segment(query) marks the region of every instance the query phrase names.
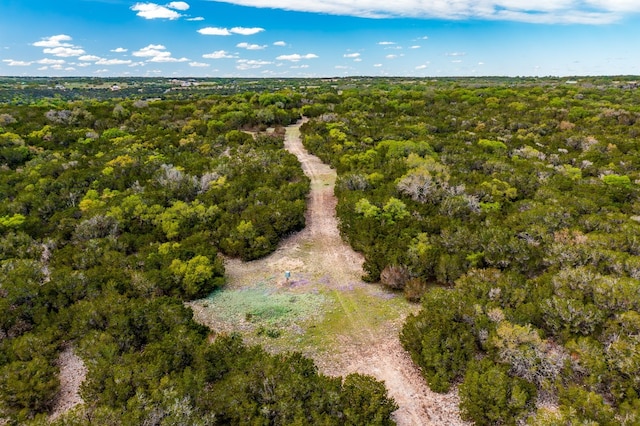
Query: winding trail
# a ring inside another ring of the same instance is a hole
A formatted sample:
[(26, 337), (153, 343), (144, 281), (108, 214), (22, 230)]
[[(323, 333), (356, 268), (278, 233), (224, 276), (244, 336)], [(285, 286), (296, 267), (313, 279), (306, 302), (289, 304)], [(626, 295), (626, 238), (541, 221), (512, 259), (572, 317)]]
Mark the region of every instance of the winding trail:
[[(225, 263), (228, 280), (226, 291), (250, 288), (260, 283), (270, 286), (274, 291), (295, 293), (310, 292), (326, 294), (331, 302), (320, 315), (331, 318), (341, 327), (327, 330), (322, 328), (322, 319), (318, 320), (323, 336), (313, 336), (315, 325), (302, 321), (297, 326), (302, 337), (291, 340), (258, 338), (247, 325), (232, 322), (215, 314), (216, 306), (206, 299), (188, 304), (194, 311), (195, 319), (217, 331), (240, 331), (249, 343), (259, 343), (274, 352), (292, 350), (301, 352), (314, 360), (321, 373), (333, 376), (345, 376), (354, 372), (371, 375), (385, 383), (389, 393), (400, 406), (393, 416), (398, 425), (466, 425), (459, 417), (457, 393), (437, 394), (430, 391), (419, 371), (399, 342), (398, 335), (405, 317), (418, 309), (399, 296), (389, 292), (377, 285), (367, 284), (361, 281), (363, 258), (341, 239), (335, 214), (336, 200), (333, 192), (336, 179), (335, 171), (305, 150), (302, 144), (299, 130), (304, 120), (286, 128), (285, 148), (298, 158), (306, 175), (311, 179), (311, 190), (308, 200), (305, 229), (285, 240), (272, 255), (249, 263), (230, 258)], [(291, 271), (291, 280), (285, 280), (284, 271)]]

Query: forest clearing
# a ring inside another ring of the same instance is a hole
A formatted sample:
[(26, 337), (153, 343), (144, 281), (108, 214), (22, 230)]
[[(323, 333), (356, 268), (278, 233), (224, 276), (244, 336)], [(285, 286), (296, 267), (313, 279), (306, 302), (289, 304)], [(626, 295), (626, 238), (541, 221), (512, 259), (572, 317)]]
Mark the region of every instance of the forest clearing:
[[(262, 259), (246, 262), (229, 258), (224, 264), (229, 283), (215, 296), (190, 303), (197, 320), (216, 331), (241, 332), (247, 342), (260, 344), (272, 351), (299, 351), (313, 359), (321, 373), (333, 376), (344, 376), (355, 372), (372, 375), (383, 382), (400, 407), (393, 416), (398, 425), (465, 424), (459, 417), (457, 393), (438, 394), (431, 391), (399, 341), (398, 335), (407, 313), (418, 311), (419, 305), (407, 302), (402, 295), (362, 281), (362, 257), (340, 238), (335, 213), (336, 199), (333, 193), (336, 177), (335, 171), (307, 152), (300, 141), (299, 123), (286, 127), (285, 148), (297, 156), (305, 173), (311, 180), (305, 228), (284, 241), (274, 253)], [(277, 299), (320, 299), (307, 311), (297, 311)], [(256, 307), (246, 295), (257, 288), (264, 317), (247, 317)], [(237, 293), (241, 303), (240, 315), (231, 313), (228, 293)], [(273, 322), (278, 306), (283, 313)], [(285, 278), (285, 271), (290, 271), (292, 278)], [(276, 337), (269, 337), (269, 331), (274, 332)]]

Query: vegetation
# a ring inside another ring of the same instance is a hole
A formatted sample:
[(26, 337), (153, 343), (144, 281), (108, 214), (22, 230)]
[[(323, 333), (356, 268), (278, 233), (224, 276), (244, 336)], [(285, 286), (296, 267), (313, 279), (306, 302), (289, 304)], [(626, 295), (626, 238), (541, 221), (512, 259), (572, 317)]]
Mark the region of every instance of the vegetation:
[[(405, 292), (410, 300), (422, 299), (422, 312), (408, 318), (401, 335), (402, 342), (422, 370), (432, 390), (444, 392), (459, 380), (463, 415), (479, 424), (510, 424), (528, 417), (531, 424), (558, 424), (569, 418), (585, 422), (636, 424), (639, 420), (638, 310), (640, 306), (639, 255), (640, 218), (638, 153), (636, 139), (640, 133), (640, 94), (633, 84), (587, 80), (575, 85), (556, 80), (515, 80), (499, 83), (477, 80), (395, 82), (344, 89), (324, 104), (326, 110), (303, 126), (306, 147), (338, 170), (338, 211), (342, 235), (365, 256), (366, 278)], [(535, 402), (551, 402), (559, 405), (557, 413), (535, 408)]]
[(90, 371), (81, 391), (88, 404), (60, 420), (60, 424), (141, 424), (146, 423), (219, 424), (388, 424), (395, 406), (379, 382), (361, 375), (336, 380), (320, 375), (310, 361), (297, 354), (269, 355), (259, 348), (245, 347), (235, 336), (218, 336), (212, 344), (182, 302), (207, 295), (225, 284), (221, 254), (252, 260), (273, 251), (280, 239), (304, 226), (305, 197), (310, 187), (295, 158), (283, 150), (282, 127), (305, 115), (311, 119), (302, 128), (306, 147), (338, 171), (337, 208), (342, 236), (365, 257), (365, 277), (422, 302), (422, 312), (408, 317), (400, 338), (434, 391), (443, 392), (459, 382), (462, 414), (478, 424), (638, 424), (640, 417), (640, 204), (637, 138), (640, 134), (640, 93), (631, 77), (602, 77), (567, 84), (564, 79), (387, 79), (215, 81), (167, 89), (167, 80), (119, 81), (128, 91), (111, 91), (111, 81), (69, 81), (63, 91), (49, 81), (3, 78), (0, 125), (0, 411), (14, 423), (41, 422), (59, 386), (55, 359), (67, 341), (74, 345)]
[[(283, 127), (299, 118), (301, 95), (287, 91), (267, 94), (249, 93), (187, 101), (127, 99), (107, 100), (70, 100), (40, 98), (27, 106), (17, 102), (0, 106), (0, 312), (0, 417), (12, 424), (44, 424), (59, 387), (57, 355), (71, 343), (89, 370), (80, 393), (87, 403), (57, 420), (56, 424), (335, 424), (387, 424), (396, 407), (381, 383), (365, 376), (330, 378), (319, 374), (312, 362), (296, 353), (271, 356), (259, 348), (246, 347), (237, 336), (214, 335), (193, 320), (192, 312), (183, 302), (206, 296), (225, 284), (222, 255), (251, 259), (271, 253), (282, 238), (302, 228), (309, 183), (295, 157), (283, 150)], [(359, 408), (353, 403), (366, 399), (376, 404)], [(258, 132), (274, 126), (274, 132)]]

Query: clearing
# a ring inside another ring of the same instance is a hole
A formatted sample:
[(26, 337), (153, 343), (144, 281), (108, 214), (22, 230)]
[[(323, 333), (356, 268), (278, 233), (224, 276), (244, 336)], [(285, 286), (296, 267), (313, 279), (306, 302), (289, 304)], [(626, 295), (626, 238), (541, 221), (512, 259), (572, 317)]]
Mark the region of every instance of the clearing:
[[(361, 280), (363, 258), (340, 238), (335, 213), (336, 199), (333, 193), (337, 173), (303, 148), (300, 136), (301, 122), (286, 128), (285, 148), (297, 156), (311, 182), (305, 229), (285, 240), (272, 255), (249, 263), (229, 258), (225, 263), (229, 284), (206, 299), (190, 303), (196, 320), (218, 332), (240, 332), (247, 343), (260, 344), (272, 352), (297, 351), (313, 359), (322, 374), (334, 376), (345, 376), (354, 372), (371, 375), (385, 382), (388, 391), (400, 407), (393, 415), (398, 425), (465, 425), (459, 415), (457, 393), (439, 394), (430, 391), (419, 371), (399, 342), (398, 335), (405, 317), (419, 309), (417, 305), (406, 302), (402, 296)], [(291, 278), (284, 278), (288, 270)]]

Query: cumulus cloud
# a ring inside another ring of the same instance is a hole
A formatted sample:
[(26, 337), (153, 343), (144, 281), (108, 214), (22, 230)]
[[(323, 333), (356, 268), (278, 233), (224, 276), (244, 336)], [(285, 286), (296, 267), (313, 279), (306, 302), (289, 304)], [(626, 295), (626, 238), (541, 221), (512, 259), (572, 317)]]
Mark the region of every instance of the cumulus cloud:
[(25, 61), (9, 59), (4, 59), (3, 62), (7, 63), (8, 66), (29, 66), (34, 62), (28, 61), (30, 62)]
[(86, 53), (83, 49), (67, 42), (73, 40), (70, 36), (63, 34), (42, 38), (41, 40), (33, 43), (33, 46), (39, 47), (43, 47), (43, 53), (61, 57), (70, 57), (82, 55)]
[(177, 10), (184, 11), (188, 10), (191, 7), (185, 2), (179, 1), (175, 1), (167, 4), (166, 6), (169, 8)]
[(43, 53), (50, 54), (54, 56), (63, 57), (69, 57), (78, 56), (82, 55), (86, 53), (82, 48), (74, 47), (66, 47), (58, 46), (60, 47), (47, 48), (43, 49)]
[(257, 69), (262, 67), (266, 65), (272, 64), (273, 63), (269, 61), (259, 60), (238, 59), (236, 69), (240, 70)]
[(358, 53), (348, 53), (343, 55), (344, 58), (357, 58), (362, 54)]
[(133, 56), (145, 58), (150, 58), (145, 60), (148, 62), (155, 62), (159, 63), (166, 62), (185, 62), (190, 60), (187, 58), (173, 58), (171, 52), (167, 51), (165, 45), (159, 45), (151, 44), (139, 50), (132, 53)]
[(393, 45), (397, 44), (395, 42), (387, 41), (380, 41), (382, 42), (378, 42), (378, 45)]
[(60, 65), (66, 63), (66, 61), (61, 59), (57, 59), (46, 58), (36, 61), (38, 64), (49, 65)]
[(199, 16), (197, 17), (188, 18), (185, 20), (190, 21), (203, 21), (204, 19), (204, 17)]
[[(130, 7), (131, 11), (137, 12), (137, 16), (139, 16), (145, 19), (165, 19), (174, 20), (179, 18), (183, 15), (168, 7), (163, 6), (153, 3), (137, 3)], [(183, 3), (181, 2), (172, 2), (175, 3)]]
[(428, 65), (426, 64), (421, 64), (423, 65), (416, 66), (415, 69), (418, 70), (422, 70), (428, 68)]
[(99, 60), (102, 59), (101, 57), (93, 55), (83, 55), (79, 57), (78, 56), (78, 60), (83, 61), (90, 61), (94, 62)]
[(287, 45), (285, 41), (277, 41), (273, 43), (274, 46), (278, 46), (282, 47)]
[(466, 52), (450, 52), (445, 54), (447, 56), (454, 56), (452, 57), (465, 56), (466, 54)]
[(110, 50), (111, 52), (118, 53), (123, 53), (128, 51), (128, 49), (120, 47)]
[(102, 58), (95, 62), (96, 65), (124, 65), (129, 64), (133, 61), (129, 60), (113, 59), (108, 59)]
[(218, 0), (224, 2), (238, 5), (255, 7), (362, 17), (369, 18), (407, 17), (418, 18), (434, 18), (452, 20), (470, 19), (503, 20), (536, 23), (604, 24), (614, 22), (628, 13), (640, 13), (640, 2), (633, 0), (532, 0), (525, 2), (518, 0), (440, 0), (436, 1), (408, 0), (393, 2), (382, 0), (319, 0), (304, 2), (297, 0)]
[(57, 35), (46, 37), (39, 41), (33, 43), (33, 46), (50, 48), (55, 47), (70, 47), (73, 45), (69, 43), (62, 43), (73, 39), (69, 36), (64, 34), (59, 34), (61, 35)]
[(235, 27), (230, 29), (231, 33), (243, 35), (253, 35), (261, 32), (265, 29), (258, 27), (247, 28), (243, 27)]
[(205, 28), (199, 29), (197, 32), (203, 35), (228, 36), (232, 33), (226, 28), (211, 27), (207, 27)]
[(252, 35), (264, 31), (264, 28), (253, 28), (235, 27), (230, 29), (226, 28), (216, 27), (206, 27), (196, 31), (203, 35), (228, 36), (233, 34), (246, 35)]
[(193, 61), (195, 62), (189, 62), (189, 66), (194, 67), (209, 67), (210, 65), (206, 63), (198, 62)]
[(210, 59), (226, 59), (237, 58), (237, 56), (231, 54), (224, 50), (219, 50), (211, 53), (205, 54), (202, 55), (203, 58)]
[(166, 52), (166, 47), (163, 45), (158, 45), (150, 44), (145, 47), (137, 51), (133, 52), (133, 56), (140, 57), (152, 57), (164, 55), (170, 56), (170, 52)]
[(284, 60), (293, 62), (297, 62), (304, 59), (314, 59), (319, 57), (313, 53), (309, 53), (305, 55), (295, 54), (285, 55), (281, 55), (276, 58), (278, 60)]
[(236, 44), (236, 47), (245, 49), (250, 50), (261, 50), (266, 48), (267, 46), (265, 45), (251, 44), (244, 42)]

